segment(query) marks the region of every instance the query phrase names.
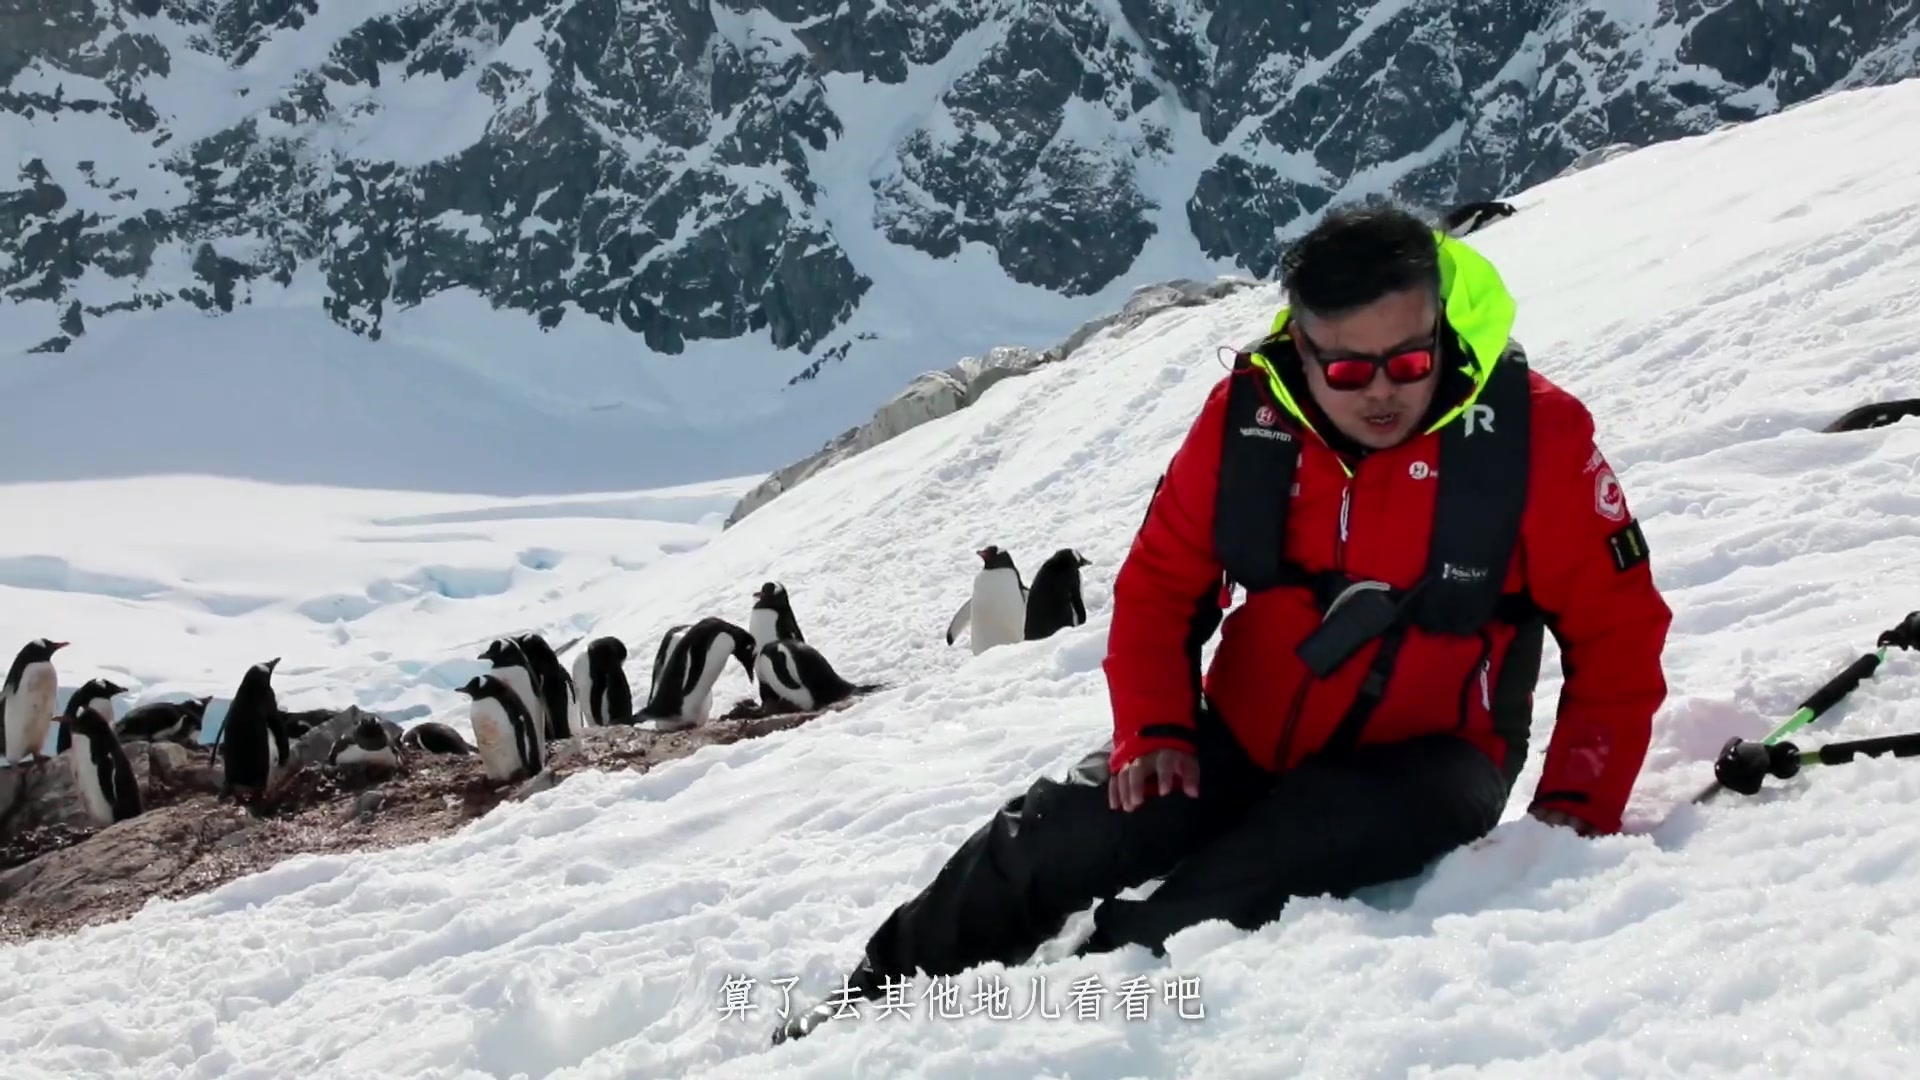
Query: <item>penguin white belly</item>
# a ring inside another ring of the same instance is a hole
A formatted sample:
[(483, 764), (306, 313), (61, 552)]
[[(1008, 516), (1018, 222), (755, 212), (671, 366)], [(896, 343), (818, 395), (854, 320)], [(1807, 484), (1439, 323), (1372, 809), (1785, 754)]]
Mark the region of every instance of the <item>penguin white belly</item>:
[(485, 772), (489, 778), (498, 781), (506, 780), (523, 767), (511, 723), (506, 711), (497, 701), (482, 699), (472, 702), (469, 715), (475, 742)]
[(389, 745), (372, 751), (353, 743), (336, 755), (335, 762), (337, 766), (374, 765), (392, 769), (398, 767), (398, 757)]
[(765, 608), (756, 608), (751, 612), (748, 629), (754, 640), (756, 649), (778, 640), (778, 612)]
[(600, 726), (600, 718), (605, 715), (603, 710), (595, 710), (600, 703), (591, 700), (591, 656), (583, 650), (573, 663), (572, 674), (574, 685), (573, 707), (570, 711), (570, 728), (576, 732), (589, 727)]
[(1012, 572), (997, 569), (980, 571), (976, 576), (970, 614), (971, 628), (970, 641), (972, 651), (976, 656), (995, 646), (1020, 642), (1024, 639), (1025, 601), (1018, 579)]
[(793, 675), (791, 679), (782, 677), (780, 664), (775, 661), (777, 650), (764, 650), (756, 657), (755, 670), (756, 677), (764, 692), (769, 691), (775, 696), (802, 711), (812, 711), (815, 706), (814, 696), (809, 688), (801, 682), (797, 667), (789, 654), (782, 657), (786, 662), (787, 671)]
[(51, 664), (41, 661), (28, 665), (16, 692), (6, 699), (4, 715), (7, 755), (9, 760), (18, 762), (28, 756), (42, 755), (51, 726), (58, 686), (57, 676)]
[(532, 680), (527, 669), (520, 667), (507, 667), (494, 670), (490, 673), (499, 678), (519, 697), (532, 720), (543, 746), (547, 727), (547, 716), (544, 703), (534, 691)]
[(92, 758), (91, 740), (88, 736), (76, 733), (71, 736), (68, 761), (84, 807), (93, 823), (98, 826), (111, 825), (115, 819), (112, 804), (102, 787), (99, 773)]
[(18, 694), (8, 693), (0, 697), (0, 724), (4, 725), (5, 751), (4, 758), (10, 762), (16, 762), (25, 756), (27, 752), (21, 749), (25, 737), (24, 722), (27, 712)]
[[(265, 742), (268, 766), (266, 785), (270, 787), (276, 784), (285, 772), (289, 769), (291, 762), (283, 757), (278, 740), (269, 728), (261, 734)], [(289, 755), (292, 756), (293, 743), (290, 739), (289, 744)]]
[(709, 646), (695, 686), (698, 696), (696, 706), (691, 715), (697, 722), (705, 723), (711, 716), (715, 687), (727, 661), (731, 656), (732, 640), (723, 635), (716, 637)]

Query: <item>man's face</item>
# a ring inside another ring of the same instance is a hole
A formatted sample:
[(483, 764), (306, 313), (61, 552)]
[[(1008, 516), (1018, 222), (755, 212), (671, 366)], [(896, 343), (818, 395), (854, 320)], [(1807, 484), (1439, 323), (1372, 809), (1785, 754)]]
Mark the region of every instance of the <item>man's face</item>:
[[(1330, 319), (1303, 313), (1295, 314), (1293, 331), (1313, 399), (1341, 432), (1365, 447), (1380, 449), (1397, 445), (1412, 436), (1431, 403), (1440, 378), (1436, 336), (1438, 309), (1430, 291), (1418, 288), (1391, 293), (1370, 304)], [(1423, 371), (1413, 382), (1396, 382), (1390, 375), (1408, 376)], [(1364, 385), (1348, 388), (1365, 378)], [(1424, 358), (1410, 354), (1424, 351)]]

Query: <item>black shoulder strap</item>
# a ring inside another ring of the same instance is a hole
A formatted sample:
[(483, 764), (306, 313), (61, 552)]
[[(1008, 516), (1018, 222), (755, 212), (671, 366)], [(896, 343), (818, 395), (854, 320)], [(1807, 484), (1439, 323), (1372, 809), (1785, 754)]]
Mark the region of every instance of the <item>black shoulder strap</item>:
[(1508, 563), (1517, 543), (1527, 496), (1529, 473), (1531, 387), (1525, 355), (1516, 344), (1503, 355), (1477, 400), (1442, 431), (1439, 457), (1438, 494), (1428, 559), (1428, 570), (1413, 617), (1420, 628), (1434, 633), (1471, 634), (1497, 614)]
[(1214, 551), (1229, 580), (1244, 586), (1250, 593), (1292, 582), (1284, 567), (1286, 528), (1294, 478), (1301, 450), (1297, 430), (1263, 392), (1264, 373), (1250, 363), (1249, 353), (1237, 355), (1225, 415), (1215, 504)]

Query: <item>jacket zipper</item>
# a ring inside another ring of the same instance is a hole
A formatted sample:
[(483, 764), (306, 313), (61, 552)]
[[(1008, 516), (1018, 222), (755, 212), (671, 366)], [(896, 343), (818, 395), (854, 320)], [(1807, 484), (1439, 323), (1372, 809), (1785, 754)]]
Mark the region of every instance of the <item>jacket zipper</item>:
[(1469, 713), (1469, 696), (1476, 681), (1479, 685), (1483, 706), (1490, 715), (1491, 709), (1489, 679), (1490, 657), (1492, 646), (1491, 637), (1487, 630), (1482, 629), (1476, 633), (1481, 643), (1478, 661), (1468, 672), (1461, 685), (1458, 698), (1458, 718), (1455, 731), (1460, 733), (1466, 729)]
[[(1307, 673), (1296, 692), (1289, 708), (1273, 761), (1273, 772), (1283, 772), (1304, 702), (1313, 680), (1311, 673)], [(1337, 530), (1334, 565), (1337, 570), (1345, 571), (1344, 551), (1349, 534), (1352, 487), (1357, 477), (1357, 467), (1354, 474), (1343, 487)]]

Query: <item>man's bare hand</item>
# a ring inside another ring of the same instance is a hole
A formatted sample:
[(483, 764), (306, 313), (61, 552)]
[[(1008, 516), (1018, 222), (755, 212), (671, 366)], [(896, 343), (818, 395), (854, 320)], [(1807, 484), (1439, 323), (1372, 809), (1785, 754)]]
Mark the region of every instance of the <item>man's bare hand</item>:
[(1199, 763), (1195, 754), (1186, 750), (1164, 749), (1147, 753), (1131, 762), (1109, 780), (1109, 808), (1130, 812), (1142, 805), (1154, 794), (1171, 795), (1177, 787), (1189, 797), (1199, 797)]
[(1533, 808), (1529, 812), (1537, 819), (1550, 825), (1570, 827), (1583, 837), (1589, 837), (1594, 834), (1591, 826), (1584, 821), (1564, 811), (1547, 808)]

